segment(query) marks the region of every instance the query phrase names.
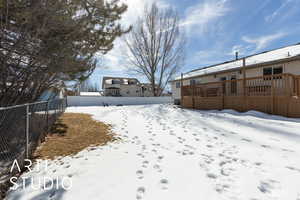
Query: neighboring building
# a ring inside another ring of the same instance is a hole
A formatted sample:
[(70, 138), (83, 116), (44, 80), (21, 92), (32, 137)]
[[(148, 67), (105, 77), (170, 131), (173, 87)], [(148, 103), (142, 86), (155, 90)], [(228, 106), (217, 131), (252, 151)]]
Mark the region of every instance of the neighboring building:
[(102, 87), (104, 91), (104, 96), (112, 96), (133, 97), (149, 97), (153, 96), (151, 84), (141, 83), (135, 78), (114, 77), (103, 77), (102, 83)]
[(171, 81), (172, 89), (172, 96), (176, 104), (180, 103), (181, 95), (181, 81), (183, 82), (183, 86), (196, 84), (202, 84), (222, 81), (229, 80), (233, 80), (247, 78), (286, 73), (287, 74), (300, 75), (300, 43), (285, 47), (249, 56), (231, 61), (202, 68), (191, 71), (183, 75), (183, 77), (177, 77), (175, 80)]

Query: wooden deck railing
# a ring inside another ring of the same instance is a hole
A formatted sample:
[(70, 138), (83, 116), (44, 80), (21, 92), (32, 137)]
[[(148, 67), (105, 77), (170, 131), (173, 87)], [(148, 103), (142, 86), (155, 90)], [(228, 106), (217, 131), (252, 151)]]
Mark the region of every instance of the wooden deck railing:
[(300, 96), (300, 76), (295, 76), (291, 74), (280, 74), (278, 75), (262, 76), (250, 78), (234, 80), (228, 80), (224, 81), (193, 85), (186, 86), (182, 86), (182, 96), (189, 96), (208, 97), (231, 96), (287, 96), (296, 95)]
[(300, 96), (300, 76), (295, 76), (294, 79), (294, 84), (295, 88), (294, 86), (294, 91), (293, 91), (295, 95), (296, 96)]
[(243, 79), (235, 80), (230, 80), (210, 83), (187, 86), (182, 86), (182, 106), (186, 108), (190, 108), (207, 110), (216, 109), (220, 110), (225, 109), (232, 109), (243, 112), (251, 110), (255, 110), (267, 113), (291, 117), (300, 117), (300, 76), (296, 76), (291, 74), (278, 74), (280, 75), (263, 76)]

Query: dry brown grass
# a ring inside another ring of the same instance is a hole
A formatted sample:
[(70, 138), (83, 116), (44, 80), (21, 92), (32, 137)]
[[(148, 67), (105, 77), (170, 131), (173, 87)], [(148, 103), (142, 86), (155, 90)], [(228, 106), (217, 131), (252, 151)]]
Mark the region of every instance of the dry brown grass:
[(91, 146), (105, 145), (108, 142), (116, 140), (110, 129), (110, 126), (100, 122), (93, 120), (91, 116), (87, 114), (65, 113), (60, 118), (54, 126), (51, 131), (45, 142), (38, 149), (35, 154), (35, 158), (42, 159), (54, 159), (55, 157), (73, 155)]

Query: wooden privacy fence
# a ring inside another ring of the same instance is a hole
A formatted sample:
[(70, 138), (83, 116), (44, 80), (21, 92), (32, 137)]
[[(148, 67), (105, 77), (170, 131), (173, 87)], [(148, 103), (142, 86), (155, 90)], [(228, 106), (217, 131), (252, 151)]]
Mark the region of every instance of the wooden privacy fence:
[(182, 106), (188, 108), (200, 109), (207, 110), (216, 109), (220, 110), (225, 109), (233, 109), (242, 112), (251, 110), (255, 110), (271, 114), (275, 114), (290, 117), (300, 117), (300, 76), (296, 76), (291, 74), (280, 74), (276, 75), (264, 76), (257, 77), (234, 80), (228, 80), (224, 81), (201, 84), (185, 86), (181, 86)]

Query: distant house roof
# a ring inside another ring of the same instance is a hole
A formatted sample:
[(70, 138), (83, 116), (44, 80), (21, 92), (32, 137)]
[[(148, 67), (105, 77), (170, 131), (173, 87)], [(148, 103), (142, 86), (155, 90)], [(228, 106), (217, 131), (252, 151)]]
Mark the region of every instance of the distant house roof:
[[(235, 60), (230, 61), (219, 64), (214, 65), (193, 70), (187, 73), (183, 74), (183, 79), (185, 79), (207, 75), (222, 72), (228, 71), (236, 69), (243, 67), (243, 59), (245, 59), (245, 66), (248, 67), (254, 66), (260, 64), (278, 61), (282, 61), (288, 59), (296, 58), (300, 58), (300, 43), (293, 45), (273, 50), (269, 51), (266, 51), (258, 54), (252, 55), (242, 58)], [(173, 81), (182, 79), (181, 78), (181, 76), (176, 78)]]
[(100, 93), (102, 92), (80, 92), (80, 96), (104, 96)]

